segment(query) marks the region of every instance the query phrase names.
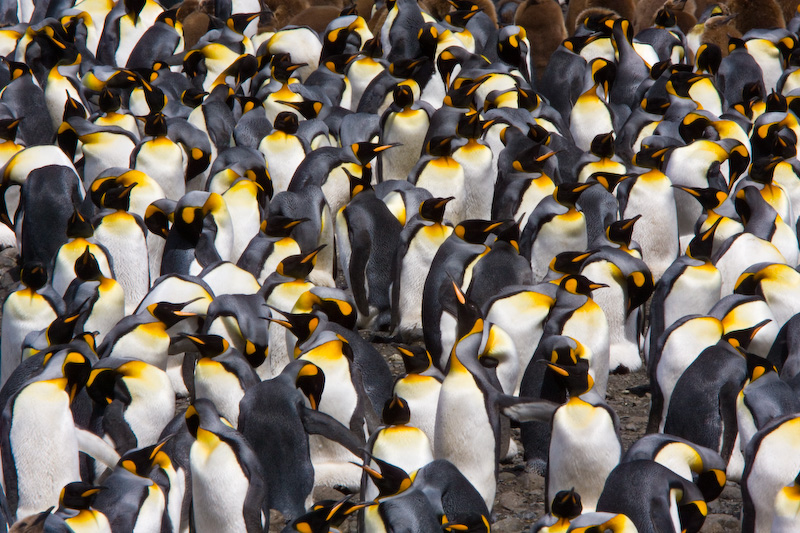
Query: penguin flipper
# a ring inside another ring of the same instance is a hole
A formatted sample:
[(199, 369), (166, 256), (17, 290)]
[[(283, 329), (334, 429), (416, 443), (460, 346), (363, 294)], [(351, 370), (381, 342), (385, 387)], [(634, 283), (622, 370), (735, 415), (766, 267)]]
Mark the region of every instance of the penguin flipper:
[(124, 417), (125, 406), (120, 400), (115, 400), (105, 408), (103, 413), (102, 424), (104, 432), (113, 440), (115, 448), (123, 453), (135, 448), (139, 445), (137, 439)]
[(526, 397), (517, 397), (506, 395), (501, 395), (498, 400), (498, 405), (502, 414), (518, 422), (530, 422), (534, 421), (549, 422), (559, 405), (548, 400), (544, 400)]
[(349, 280), (356, 305), (360, 313), (365, 316), (369, 315), (369, 304), (366, 285), (367, 269), (367, 265), (371, 251), (371, 242), (369, 232), (362, 229), (350, 236), (350, 241), (360, 243), (358, 249), (352, 246), (349, 269)]
[(100, 437), (89, 431), (76, 427), (76, 432), (79, 451), (91, 456), (91, 457), (110, 468), (113, 469), (119, 460), (120, 456), (115, 449)]
[(317, 434), (329, 439), (340, 444), (356, 455), (361, 457), (363, 450), (363, 445), (349, 429), (332, 417), (319, 411), (302, 406), (300, 410), (300, 417), (307, 434)]

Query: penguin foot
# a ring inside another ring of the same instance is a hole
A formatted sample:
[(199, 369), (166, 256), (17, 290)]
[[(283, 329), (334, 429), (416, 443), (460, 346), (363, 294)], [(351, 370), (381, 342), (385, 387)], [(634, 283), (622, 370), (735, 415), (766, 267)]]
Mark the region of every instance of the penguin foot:
[(532, 472), (537, 474), (543, 476), (545, 475), (547, 463), (541, 459), (534, 459), (528, 461), (525, 468), (527, 472)]
[(649, 383), (629, 388), (626, 391), (638, 397), (643, 397), (651, 392), (651, 387)]

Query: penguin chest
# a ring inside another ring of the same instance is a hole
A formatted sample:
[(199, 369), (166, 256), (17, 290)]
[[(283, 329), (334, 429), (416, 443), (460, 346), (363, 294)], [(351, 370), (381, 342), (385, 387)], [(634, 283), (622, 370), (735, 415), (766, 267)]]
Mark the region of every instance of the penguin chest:
[(56, 256), (53, 272), (52, 286), (59, 294), (63, 295), (66, 291), (69, 285), (76, 277), (74, 269), (75, 262), (85, 251), (87, 247), (94, 256), (104, 277), (110, 278), (114, 277), (110, 268), (106, 254), (97, 244), (88, 241), (82, 238), (77, 238), (61, 246)]
[(465, 371), (451, 371), (443, 382), (439, 398), (435, 435), (435, 458), (450, 460), (476, 488), (491, 510), (496, 490), (497, 437), (488, 413), (484, 393), (478, 386), (471, 374)]
[(101, 512), (93, 510), (82, 510), (76, 516), (63, 520), (74, 533), (111, 533), (111, 527), (106, 516)]
[(584, 151), (589, 151), (591, 143), (595, 136), (614, 131), (612, 117), (608, 107), (595, 93), (581, 95), (577, 100), (570, 113), (570, 131), (577, 147)]
[(595, 407), (577, 398), (573, 398), (566, 404), (557, 410), (552, 421), (552, 431), (549, 455), (548, 488), (549, 495), (562, 490), (569, 490), (572, 486), (579, 493), (585, 510), (590, 512), (594, 510), (608, 475), (619, 462), (621, 451), (621, 446), (615, 431), (612, 419), (605, 409)]
[(105, 246), (113, 259), (115, 266), (115, 278), (124, 290), (126, 298), (126, 311), (131, 314), (149, 289), (150, 284), (149, 269), (149, 256), (144, 233), (132, 215), (126, 212), (120, 211), (104, 217), (95, 231), (95, 237), (99, 243)]
[(487, 219), (491, 218), (491, 208), (496, 178), (496, 167), (492, 167), (493, 157), (491, 149), (486, 145), (470, 140), (467, 144), (457, 149), (452, 157), (464, 168), (465, 182), (465, 209), (464, 218), (469, 219), (474, 218)]
[(162, 322), (151, 322), (138, 325), (128, 332), (121, 335), (112, 346), (109, 356), (127, 359), (143, 361), (162, 369), (166, 368), (167, 359), (170, 340)]
[(535, 280), (542, 280), (547, 271), (548, 266), (553, 257), (564, 251), (573, 250), (586, 250), (588, 239), (585, 216), (577, 210), (571, 209), (567, 213), (559, 214), (541, 226), (533, 244), (531, 254), (531, 263)]
[(416, 185), (427, 189), (433, 197), (445, 197), (454, 196), (455, 200), (448, 203), (445, 210), (444, 218), (455, 223), (462, 221), (465, 210), (465, 177), (463, 167), (451, 157), (441, 157), (430, 161), (421, 171), (418, 175)]
[(191, 447), (190, 458), (192, 473), (192, 489), (194, 520), (198, 532), (205, 533), (219, 532), (240, 533), (246, 531), (243, 513), (244, 503), (249, 487), (249, 482), (233, 449), (214, 434), (201, 429), (202, 435)]
[(664, 322), (665, 328), (682, 317), (691, 314), (706, 314), (719, 299), (721, 294), (721, 286), (722, 280), (719, 270), (710, 263), (696, 266), (688, 266), (675, 281), (664, 303)]
[(436, 415), (441, 387), (441, 383), (433, 377), (411, 374), (397, 381), (393, 392), (407, 401), (411, 415), (410, 416), (409, 425), (420, 429), (425, 432), (432, 445), (435, 441)]
[(138, 446), (148, 446), (157, 442), (162, 431), (174, 416), (174, 393), (168, 376), (164, 371), (151, 367), (150, 372), (140, 378), (123, 378), (133, 401), (125, 409), (124, 417), (136, 436)]
[(520, 227), (524, 229), (530, 215), (542, 199), (546, 197), (551, 196), (555, 189), (555, 185), (551, 178), (544, 175), (530, 181), (521, 196), (517, 201), (517, 206), (514, 215), (514, 219), (520, 219)]
[(418, 160), (423, 147), (423, 142), (430, 123), (427, 113), (421, 109), (408, 109), (388, 116), (383, 126), (382, 142), (387, 144), (392, 143), (400, 143), (400, 145), (378, 155), (381, 161), (384, 180), (395, 179), (405, 180)]
[(426, 278), (436, 252), (447, 237), (452, 232), (452, 228), (439, 224), (422, 227), (410, 242), (403, 258), (400, 273), (400, 278), (397, 282), (400, 286), (398, 293), (400, 299), (394, 304), (399, 306), (400, 326), (401, 330), (418, 330), (422, 328), (422, 297)]
[(292, 309), (301, 295), (314, 286), (311, 283), (298, 280), (282, 283), (274, 288), (267, 299), (267, 304), (281, 310), (288, 311)]
[(16, 469), (19, 501), (17, 514), (24, 517), (58, 504), (61, 488), (69, 482), (80, 479), (77, 436), (67, 394), (59, 384), (48, 381), (40, 381), (26, 387), (15, 397), (9, 431), (9, 440), (14, 463), (3, 467)]
[(121, 286), (113, 279), (105, 278), (101, 282), (97, 289), (98, 296), (89, 314), (84, 323), (84, 331), (97, 331), (98, 334), (95, 340), (98, 345), (103, 341), (105, 334), (111, 330), (115, 324), (125, 316), (125, 299), (124, 292)]
[(160, 137), (142, 144), (138, 152), (134, 164), (134, 169), (142, 171), (151, 177), (161, 186), (165, 197), (176, 201), (180, 199), (186, 191), (185, 182), (185, 175), (186, 157), (180, 146), (165, 137)]
[(137, 517), (133, 529), (133, 533), (157, 533), (161, 531), (162, 524), (161, 524), (165, 506), (165, 496), (159, 487), (154, 482), (147, 489), (147, 493), (145, 498), (141, 503)]
[[(3, 306), (2, 321), (2, 363), (4, 376), (9, 376), (18, 363), (22, 344), (28, 333), (46, 328), (57, 316), (51, 305), (45, 298), (29, 289), (24, 289), (10, 294)], [(11, 356), (17, 354), (15, 358)]]
[(237, 376), (229, 372), (218, 362), (208, 359), (201, 359), (196, 366), (194, 378), (195, 382), (195, 398), (207, 398), (213, 402), (221, 415), (236, 427), (239, 416), (239, 403), (244, 395), (241, 385)]
[(433, 460), (433, 454), (430, 442), (425, 433), (415, 427), (402, 425), (383, 429), (374, 442), (372, 450), (373, 456), (400, 467), (409, 473), (420, 468)]
[(295, 171), (306, 155), (302, 145), (298, 138), (279, 131), (276, 131), (262, 139), (258, 150), (264, 154), (275, 193), (286, 191)]
[(363, 168), (359, 165), (351, 163), (345, 163), (333, 169), (328, 175), (322, 185), (322, 190), (331, 212), (337, 212), (347, 204), (350, 199), (349, 179), (345, 171), (349, 172), (354, 176), (360, 177), (363, 173)]
[(319, 402), (319, 410), (333, 417), (349, 428), (358, 403), (358, 396), (351, 377), (350, 364), (340, 350), (340, 341), (331, 341), (307, 352), (299, 358), (312, 362), (323, 370), (326, 385)]

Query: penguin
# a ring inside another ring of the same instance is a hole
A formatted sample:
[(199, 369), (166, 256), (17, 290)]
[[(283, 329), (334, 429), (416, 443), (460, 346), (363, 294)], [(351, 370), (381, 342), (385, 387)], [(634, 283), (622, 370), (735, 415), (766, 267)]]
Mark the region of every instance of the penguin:
[(668, 468), (688, 481), (693, 482), (701, 491), (705, 500), (708, 504), (718, 498), (726, 486), (725, 461), (714, 451), (681, 438), (661, 433), (655, 433), (643, 436), (632, 445), (622, 458), (621, 462), (626, 462), (638, 460), (652, 460)]
[(680, 256), (668, 267), (655, 287), (650, 307), (650, 320), (648, 353), (653, 355), (655, 345), (662, 333), (680, 318), (692, 314), (707, 314), (720, 298), (722, 281), (720, 272), (711, 262), (714, 236), (722, 220), (718, 220), (711, 227), (691, 241), (685, 255)]
[(76, 209), (68, 221), (66, 232), (68, 241), (59, 247), (53, 262), (52, 271), (52, 283), (54, 290), (63, 295), (76, 276), (74, 269), (75, 263), (88, 247), (90, 252), (98, 262), (102, 275), (108, 278), (113, 278), (112, 263), (104, 247), (88, 240), (94, 235), (94, 230), (89, 220)]
[(745, 451), (753, 435), (771, 420), (782, 416), (796, 413), (800, 411), (800, 402), (789, 384), (781, 380), (774, 366), (768, 360), (751, 353), (747, 354), (748, 377), (747, 381), (737, 396), (736, 412), (739, 431), (739, 442), (741, 450)]
[[(773, 520), (785, 513), (785, 508), (775, 510), (776, 501), (784, 501), (781, 496), (782, 490), (793, 482), (800, 464), (800, 456), (796, 447), (796, 436), (798, 428), (798, 419), (796, 414), (775, 418), (753, 436), (745, 452), (745, 469), (741, 480), (742, 494), (742, 532), (772, 531)], [(780, 457), (780, 465), (776, 463), (776, 457)]]
[(492, 197), (497, 174), (493, 151), (481, 138), (483, 134), (483, 125), (477, 112), (473, 114), (467, 113), (460, 118), (456, 128), (456, 134), (466, 139), (467, 143), (457, 147), (453, 152), (452, 158), (464, 168), (465, 192), (465, 209), (463, 217), (467, 219), (488, 219), (491, 215)]
[(454, 341), (453, 335), (454, 331), (452, 310), (446, 311), (451, 299), (450, 277), (467, 286), (471, 277), (471, 266), (481, 256), (490, 250), (484, 243), (490, 236), (490, 232), (500, 227), (503, 223), (490, 221), (470, 220), (456, 225), (453, 232), (439, 248), (434, 257), (423, 288), (422, 309), (422, 320), (424, 344), (429, 351), (437, 367), (441, 370), (446, 367), (447, 358)]
[[(663, 432), (678, 436), (715, 450), (728, 462), (734, 452), (734, 443), (738, 433), (736, 418), (736, 398), (747, 378), (747, 367), (745, 359), (739, 348), (746, 349), (748, 342), (765, 323), (761, 323), (752, 328), (741, 330), (735, 335), (727, 335), (715, 345), (705, 349), (686, 369), (676, 383), (669, 405)], [(687, 417), (686, 412), (692, 412), (693, 416)]]
[(186, 191), (185, 178), (185, 170), (187, 163), (186, 156), (178, 144), (167, 137), (168, 129), (165, 115), (160, 112), (155, 112), (144, 118), (144, 135), (151, 138), (140, 142), (131, 154), (131, 168), (141, 171), (151, 177), (162, 187), (165, 197), (172, 200), (178, 201)]
[(409, 0), (391, 0), (386, 3), (387, 13), (386, 18), (380, 30), (380, 41), (384, 56), (389, 62), (393, 63), (401, 59), (415, 59), (420, 57), (420, 44), (417, 39), (417, 35), (423, 25), (424, 21), (421, 10), (416, 3)]
[(112, 358), (105, 358), (94, 365), (86, 385), (87, 391), (92, 399), (100, 406), (96, 411), (94, 423), (121, 454), (134, 448), (152, 445), (158, 442), (159, 436), (174, 415), (174, 392), (165, 371), (142, 361), (134, 361)]
[(621, 218), (630, 219), (637, 215), (642, 215), (634, 227), (632, 238), (642, 246), (642, 257), (650, 269), (653, 277), (653, 281), (657, 283), (666, 270), (679, 255), (679, 237), (678, 214), (671, 181), (667, 174), (654, 169), (623, 181), (617, 188)]
[(190, 452), (190, 461), (192, 472), (192, 490), (194, 522), (199, 531), (245, 531), (252, 533), (264, 530), (269, 520), (270, 497), (258, 457), (241, 433), (225, 424), (209, 400), (197, 399), (187, 410), (185, 416), (189, 432), (195, 439)]
[(412, 89), (407, 85), (398, 85), (392, 92), (393, 104), (381, 115), (380, 126), (382, 131), (378, 141), (382, 144), (399, 144), (400, 146), (378, 155), (377, 176), (379, 182), (393, 179), (400, 180), (405, 180), (416, 164), (423, 147), (423, 140), (428, 130), (433, 109), (424, 102), (415, 102)]
[(692, 314), (682, 317), (669, 326), (664, 331), (651, 345), (648, 363), (648, 371), (650, 378), (652, 399), (647, 432), (662, 432), (675, 385), (688, 367), (705, 349), (718, 343), (723, 336), (724, 331), (722, 322), (712, 316)]
[[(287, 520), (294, 520), (305, 514), (310, 504), (311, 495), (315, 482), (315, 475), (310, 456), (309, 434), (320, 434), (351, 448), (354, 453), (358, 453), (361, 444), (351, 431), (331, 417), (317, 410), (325, 385), (325, 374), (313, 363), (300, 359), (289, 364), (278, 376), (255, 385), (247, 390), (241, 402), (238, 424), (239, 430), (250, 445), (261, 463), (270, 496), (270, 506), (280, 511)], [(268, 411), (261, 407), (266, 404), (273, 406)]]
[(219, 261), (206, 266), (197, 276), (205, 281), (216, 295), (220, 296), (228, 294), (256, 294), (260, 290), (260, 286), (255, 277), (250, 273), (239, 267), (233, 263), (226, 261)]
[(152, 466), (149, 447), (132, 450), (122, 456), (116, 466), (103, 482), (104, 489), (97, 493), (94, 502), (94, 508), (106, 516), (113, 530), (127, 530), (160, 531), (164, 522), (167, 505), (167, 495), (157, 482), (149, 477)]
[(452, 143), (453, 137), (435, 137), (428, 142), (426, 148), (426, 156), (420, 158), (408, 176), (408, 181), (417, 186), (425, 188), (435, 197), (443, 197), (454, 196), (455, 200), (446, 207), (445, 217), (456, 224), (466, 219), (466, 196), (464, 167), (452, 157), (453, 150)]
[(589, 151), (592, 141), (595, 137), (615, 130), (614, 126), (616, 118), (613, 111), (598, 94), (598, 89), (602, 84), (603, 91), (608, 85), (605, 73), (608, 69), (606, 60), (598, 58), (592, 61), (588, 66), (593, 77), (593, 85), (579, 95), (568, 114), (570, 132), (577, 147), (583, 151)]
[(165, 370), (167, 366), (167, 359), (170, 342), (170, 338), (167, 330), (182, 320), (197, 317), (196, 313), (182, 310), (193, 302), (184, 302), (177, 304), (162, 302), (149, 304), (141, 312), (126, 316), (118, 322), (106, 335), (103, 342), (97, 349), (98, 354), (103, 358), (110, 357), (121, 359), (143, 361)]
[(20, 280), (22, 287), (10, 293), (3, 304), (2, 323), (5, 332), (0, 343), (0, 350), (2, 357), (0, 364), (0, 384), (4, 384), (22, 360), (22, 344), (28, 334), (45, 328), (65, 311), (63, 300), (47, 284), (47, 274), (43, 266), (38, 263), (24, 264), (20, 272)]
[(769, 264), (765, 263), (756, 263), (743, 272), (736, 284), (734, 293), (741, 294), (758, 294), (766, 301), (774, 318), (775, 324), (780, 328), (793, 316), (797, 313), (792, 296), (800, 279), (795, 274), (795, 270), (787, 265), (780, 263)]
[(266, 160), (275, 191), (279, 192), (287, 190), (292, 177), (310, 149), (303, 137), (297, 135), (299, 123), (296, 114), (287, 111), (283, 111), (274, 118), (274, 130), (262, 139), (259, 144), (258, 149), (264, 156)]
[[(230, 344), (222, 337), (210, 335), (203, 336), (186, 334), (186, 338), (197, 346), (199, 357), (193, 367), (193, 379), (187, 386), (194, 399), (205, 398), (212, 401), (221, 415), (233, 424), (237, 424), (239, 412), (239, 403), (247, 388), (261, 381), (253, 367), (240, 351), (230, 348)], [(184, 358), (184, 369), (188, 365)]]
[(590, 184), (565, 183), (556, 187), (552, 195), (538, 204), (525, 225), (520, 238), (520, 252), (530, 260), (534, 281), (541, 281), (546, 273), (546, 267), (555, 256), (564, 251), (583, 251), (587, 249), (588, 239), (585, 215), (574, 207), (581, 193), (591, 186)]
[(263, 283), (267, 276), (273, 272), (280, 261), (291, 255), (301, 254), (300, 247), (296, 239), (292, 237), (293, 228), (309, 219), (304, 218), (296, 219), (279, 215), (270, 215), (260, 226), (261, 232), (252, 238), (238, 260), (237, 266), (253, 274), (259, 283)]
[[(404, 399), (394, 395), (383, 408), (382, 419), (384, 426), (371, 435), (366, 449), (370, 457), (382, 460), (400, 468), (407, 472), (413, 472), (433, 461), (433, 450), (431, 442), (423, 431), (409, 424), (411, 415), (409, 406)], [(377, 489), (368, 482), (364, 488), (363, 496), (368, 500), (377, 496)]]
[(393, 271), (392, 294), (392, 330), (394, 335), (399, 336), (405, 340), (422, 337), (422, 301), (425, 278), (438, 249), (454, 230), (443, 222), (446, 205), (453, 197), (428, 199), (420, 204), (418, 214), (414, 216), (404, 225), (396, 251)]
[(569, 33), (559, 6), (554, 6), (549, 1), (529, 0), (519, 4), (514, 15), (514, 24), (524, 29), (530, 42), (531, 60), (531, 70), (537, 80), (541, 77), (554, 52), (564, 40), (568, 37)]
[(111, 532), (110, 525), (107, 517), (101, 512), (92, 507), (97, 494), (105, 488), (101, 486), (96, 486), (80, 481), (76, 481), (67, 484), (61, 491), (58, 508), (46, 518), (45, 525), (46, 530), (55, 532), (80, 531), (87, 532), (92, 531), (101, 532)]
[(603, 398), (607, 388), (609, 365), (609, 346), (608, 321), (602, 309), (590, 296), (592, 291), (604, 287), (580, 275), (569, 275), (561, 279), (555, 297), (556, 301), (550, 312), (544, 327), (543, 338), (552, 335), (564, 335), (572, 338), (585, 347), (586, 357), (589, 361), (589, 373), (592, 377), (595, 391)]
[(488, 509), (492, 508), (496, 491), (497, 469), (500, 456), (500, 413), (522, 420), (546, 420), (553, 413), (555, 404), (545, 400), (533, 400), (529, 398), (513, 398), (502, 393), (489, 377), (484, 367), (479, 364), (477, 356), (483, 337), (484, 321), (476, 307), (466, 299), (456, 284), (452, 281), (452, 289), (455, 293), (458, 304), (458, 325), (457, 340), (451, 353), (449, 366), (439, 396), (434, 444), (434, 458), (450, 460), (476, 488), (483, 498)]
[(269, 309), (260, 295), (229, 294), (215, 297), (207, 309), (202, 327), (202, 333), (208, 335), (215, 335), (223, 338), (234, 348), (242, 354), (250, 365), (254, 368), (260, 367), (266, 359), (269, 352), (269, 344), (268, 332), (266, 323), (270, 317)]
[(126, 312), (130, 313), (135, 309), (150, 287), (150, 273), (149, 256), (146, 239), (147, 229), (142, 219), (137, 215), (129, 212), (131, 186), (119, 190), (113, 189), (103, 194), (102, 201), (104, 209), (95, 216), (92, 223), (95, 228), (94, 235), (95, 240), (104, 246), (116, 265), (114, 276), (125, 293)]
[(550, 504), (550, 512), (538, 520), (531, 528), (531, 533), (555, 533), (568, 530), (571, 521), (582, 514), (582, 508), (581, 497), (573, 488), (568, 491), (560, 491), (555, 495)]
[(592, 389), (593, 382), (588, 373), (588, 361), (580, 358), (575, 366), (567, 366), (551, 363), (547, 364), (565, 384), (570, 399), (555, 411), (551, 423), (551, 431), (546, 478), (546, 502), (550, 501), (549, 495), (563, 491), (577, 489), (584, 509), (589, 512), (594, 511), (608, 475), (620, 461), (622, 454), (622, 447), (619, 436), (619, 420), (614, 411)]
[(87, 380), (90, 367), (88, 360), (80, 353), (63, 350), (48, 359), (42, 372), (31, 378), (8, 400), (3, 409), (2, 434), (2, 461), (5, 490), (11, 517), (25, 517), (48, 507), (57, 505), (61, 488), (69, 482), (80, 479), (79, 453), (84, 432), (75, 425), (70, 405)]
[(25, 146), (34, 146), (51, 144), (55, 137), (55, 129), (49, 115), (46, 101), (43, 90), (33, 75), (30, 68), (25, 63), (14, 61), (6, 62), (10, 73), (10, 80), (0, 93), (0, 102), (8, 106), (12, 113), (13, 117), (20, 119), (19, 130), (19, 136), (24, 142)]
[(433, 364), (430, 354), (423, 347), (410, 345), (406, 346), (398, 345), (397, 349), (401, 356), (407, 373), (394, 381), (393, 394), (402, 398), (408, 405), (410, 412), (409, 425), (418, 428), (424, 432), (432, 446), (435, 445), (435, 433), (436, 413), (443, 375)]
[(391, 320), (390, 288), (392, 281), (392, 265), (400, 239), (401, 225), (382, 201), (378, 199), (366, 180), (354, 178), (346, 171), (350, 179), (351, 199), (337, 214), (336, 219), (337, 244), (340, 252), (339, 258), (348, 286), (352, 292), (357, 305), (360, 325), (379, 331), (389, 329)]
[(125, 316), (125, 297), (123, 288), (112, 278), (108, 278), (103, 275), (97, 260), (90, 252), (88, 244), (83, 254), (76, 260), (75, 267), (76, 278), (67, 289), (64, 298), (67, 313), (80, 315), (74, 324), (77, 331), (97, 332), (94, 339), (97, 344), (102, 343), (106, 334), (112, 329), (115, 324)]
[(637, 460), (619, 464), (609, 475), (597, 506), (599, 512), (622, 513), (631, 520), (640, 533), (675, 530), (696, 532), (701, 529), (708, 511), (707, 505), (699, 488), (662, 465), (650, 460)]

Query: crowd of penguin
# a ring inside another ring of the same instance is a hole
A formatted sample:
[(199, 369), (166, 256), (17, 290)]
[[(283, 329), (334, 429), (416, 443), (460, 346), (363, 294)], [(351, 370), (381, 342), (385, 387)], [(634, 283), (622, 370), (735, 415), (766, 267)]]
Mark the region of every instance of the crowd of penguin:
[[(795, 1), (571, 1), (566, 19), (555, 0), (390, 0), (346, 5), (269, 0), (189, 0), (167, 8), (152, 0), (4, 1), (0, 14), (0, 240), (19, 252), (20, 283), (3, 303), (0, 372), (1, 530), (64, 532), (261, 532), (280, 514), (282, 531), (332, 532), (351, 516), (362, 532), (489, 532), (500, 461), (521, 452), (529, 468), (545, 475), (545, 514), (529, 531), (697, 532), (728, 481), (742, 487), (742, 532), (800, 532), (800, 252), (797, 235), (800, 212), (800, 22)], [(625, 451), (619, 437), (619, 418), (604, 400), (611, 372), (646, 372), (652, 402), (646, 435)], [(376, 342), (399, 352), (407, 372), (395, 377)], [(340, 489), (340, 500), (312, 501), (315, 486)], [(520, 426), (519, 443), (510, 437), (511, 424)]]

